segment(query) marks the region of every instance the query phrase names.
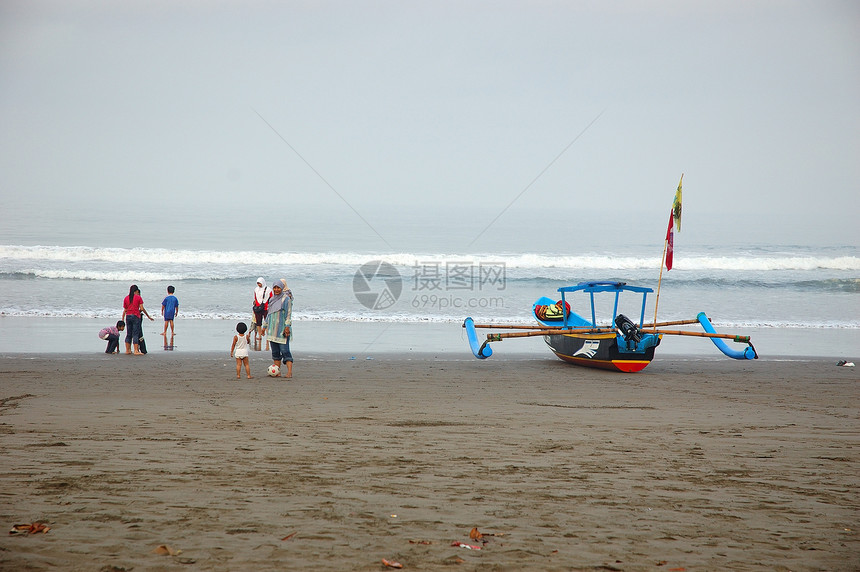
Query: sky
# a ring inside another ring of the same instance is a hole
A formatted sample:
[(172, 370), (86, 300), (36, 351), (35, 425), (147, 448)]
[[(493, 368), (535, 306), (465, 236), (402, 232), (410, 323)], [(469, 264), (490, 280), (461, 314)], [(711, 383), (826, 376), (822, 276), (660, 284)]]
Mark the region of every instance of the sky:
[[(262, 232), (273, 232), (266, 218), (281, 209), (287, 226), (312, 225), (319, 233), (338, 220), (385, 235), (392, 221), (430, 216), (441, 235), (469, 225), (473, 232), (528, 233), (533, 226), (631, 229), (650, 227), (666, 218), (679, 178), (684, 173), (684, 226), (737, 236), (774, 237), (785, 242), (857, 245), (860, 183), (860, 4), (855, 1), (623, 1), (282, 1), (156, 1), (6, 0), (0, 3), (0, 202), (8, 241), (15, 242), (17, 225), (28, 225), (27, 240), (57, 240), (54, 222), (120, 229), (129, 215), (170, 225), (216, 221), (219, 232), (236, 232), (262, 224)], [(117, 246), (135, 244), (129, 232), (118, 231)]]

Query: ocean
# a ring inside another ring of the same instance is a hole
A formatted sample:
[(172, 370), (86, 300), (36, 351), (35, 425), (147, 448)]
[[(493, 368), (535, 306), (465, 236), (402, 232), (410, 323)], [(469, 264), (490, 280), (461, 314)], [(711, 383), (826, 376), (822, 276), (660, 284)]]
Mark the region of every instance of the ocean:
[[(161, 343), (160, 305), (169, 284), (175, 287), (180, 307), (174, 351), (227, 351), (236, 321), (250, 321), (252, 293), (257, 278), (285, 278), (294, 294), (295, 351), (313, 354), (333, 351), (365, 357), (377, 352), (421, 351), (470, 354), (460, 326), (467, 315), (483, 323), (531, 324), (531, 305), (541, 296), (557, 298), (558, 287), (594, 280), (621, 281), (658, 290), (665, 226), (654, 224), (654, 239), (640, 244), (623, 233), (607, 233), (597, 242), (573, 233), (568, 240), (548, 232), (513, 233), (490, 228), (475, 241), (483, 225), (446, 224), (430, 217), (374, 224), (349, 213), (340, 213), (338, 223), (322, 225), (299, 216), (292, 219), (283, 239), (215, 221), (160, 226), (158, 218), (141, 220), (139, 246), (118, 245), (129, 238), (97, 221), (70, 220), (49, 229), (7, 223), (0, 238), (0, 353), (48, 351), (59, 352), (102, 351), (96, 331), (120, 318), (122, 300), (132, 282), (140, 287), (145, 304), (156, 321), (143, 323), (149, 345)], [(659, 321), (691, 319), (704, 310), (720, 332), (751, 334), (760, 355), (856, 357), (860, 340), (860, 261), (856, 244), (803, 245), (763, 240), (743, 244), (695, 239), (689, 244), (683, 232), (675, 236), (674, 268), (663, 272), (657, 314)], [(665, 339), (658, 353), (694, 353), (720, 355), (706, 339)], [(535, 352), (536, 357), (550, 356), (538, 340), (506, 341), (496, 352)], [(638, 321), (640, 297), (623, 300), (621, 311)], [(650, 294), (645, 314), (646, 322), (654, 318), (656, 295)], [(588, 312), (587, 298), (569, 299), (575, 311)]]

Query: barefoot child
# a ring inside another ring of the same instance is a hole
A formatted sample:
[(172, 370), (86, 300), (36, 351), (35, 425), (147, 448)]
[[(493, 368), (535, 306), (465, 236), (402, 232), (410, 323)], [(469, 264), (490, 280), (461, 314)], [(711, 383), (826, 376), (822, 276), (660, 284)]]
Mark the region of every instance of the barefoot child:
[(116, 326), (109, 326), (102, 329), (99, 333), (99, 338), (108, 342), (105, 353), (110, 354), (119, 353), (119, 333), (125, 330), (125, 323), (121, 320), (116, 322)]
[(244, 322), (239, 322), (236, 327), (237, 335), (234, 335), (233, 342), (231, 348), (231, 356), (235, 357), (236, 361), (237, 380), (241, 377), (241, 369), (243, 362), (245, 367), (248, 380), (252, 378), (249, 367), (249, 355), (248, 346), (250, 339), (250, 334), (246, 325)]
[(164, 329), (162, 335), (166, 338), (168, 327), (169, 325), (171, 332), (171, 339), (174, 334), (174, 320), (178, 312), (178, 308), (179, 304), (178, 300), (174, 295), (175, 289), (172, 285), (167, 287), (168, 295), (163, 299), (161, 311), (164, 319)]

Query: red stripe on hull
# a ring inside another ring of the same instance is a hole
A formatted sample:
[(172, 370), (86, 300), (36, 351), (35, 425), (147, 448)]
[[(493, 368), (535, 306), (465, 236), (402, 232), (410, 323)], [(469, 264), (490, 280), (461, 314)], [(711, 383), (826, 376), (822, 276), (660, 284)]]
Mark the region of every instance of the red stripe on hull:
[(631, 360), (629, 361), (619, 361), (613, 362), (620, 371), (628, 373), (633, 373), (638, 372), (645, 368), (651, 361), (635, 361)]
[(583, 358), (572, 357), (556, 353), (557, 357), (569, 363), (592, 368), (603, 369), (628, 373), (634, 373), (642, 370), (651, 362), (647, 360), (598, 360)]

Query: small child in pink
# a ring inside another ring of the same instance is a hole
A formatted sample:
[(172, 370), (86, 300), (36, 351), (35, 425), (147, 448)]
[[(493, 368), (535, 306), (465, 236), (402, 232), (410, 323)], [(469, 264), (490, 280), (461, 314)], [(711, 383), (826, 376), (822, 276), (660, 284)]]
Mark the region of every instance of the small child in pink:
[(252, 378), (249, 367), (249, 353), (248, 346), (250, 339), (250, 335), (247, 326), (244, 322), (239, 322), (236, 327), (237, 335), (234, 336), (231, 348), (231, 356), (235, 357), (236, 361), (236, 376), (238, 380), (241, 376), (241, 372), (242, 364), (244, 364), (248, 380)]

